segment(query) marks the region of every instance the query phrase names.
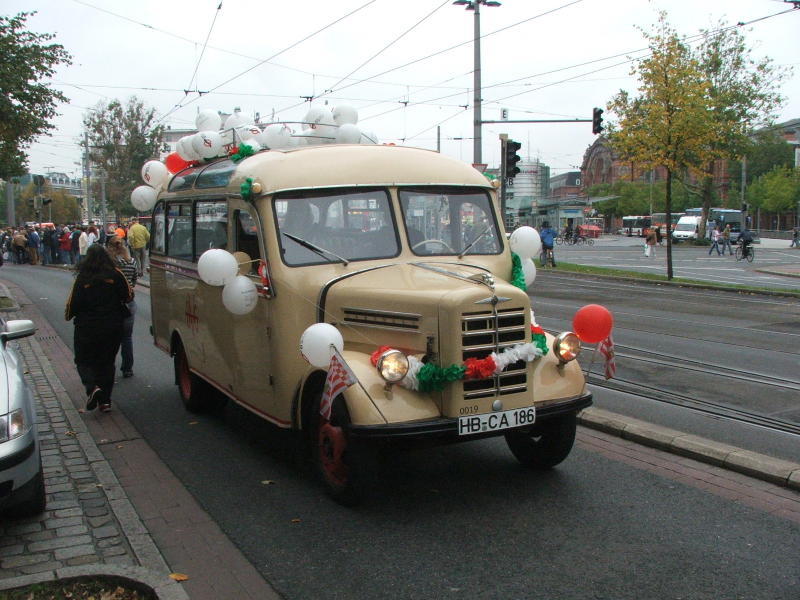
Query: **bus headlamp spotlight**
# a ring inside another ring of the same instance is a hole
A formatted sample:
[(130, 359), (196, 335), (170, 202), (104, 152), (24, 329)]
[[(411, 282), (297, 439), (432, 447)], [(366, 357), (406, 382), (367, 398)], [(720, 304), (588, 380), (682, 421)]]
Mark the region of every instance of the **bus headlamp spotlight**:
[(576, 334), (572, 332), (562, 332), (554, 339), (553, 349), (556, 356), (561, 364), (565, 364), (577, 358), (581, 350), (581, 344), (580, 340)]
[(376, 363), (376, 367), (379, 373), (384, 380), (389, 383), (396, 383), (403, 379), (406, 375), (409, 368), (409, 364), (407, 356), (401, 351), (394, 349), (390, 349), (380, 355)]

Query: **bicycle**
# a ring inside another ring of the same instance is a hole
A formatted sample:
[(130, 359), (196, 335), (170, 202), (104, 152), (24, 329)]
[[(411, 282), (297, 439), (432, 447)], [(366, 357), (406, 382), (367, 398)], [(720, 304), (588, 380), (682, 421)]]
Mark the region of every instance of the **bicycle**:
[(565, 243), (565, 239), (563, 235), (559, 235), (555, 237), (555, 243), (559, 245), (561, 245)]
[(747, 248), (747, 253), (745, 256), (743, 253), (742, 246), (738, 245), (735, 252), (735, 257), (737, 261), (746, 260), (751, 263), (753, 262), (754, 258), (754, 248), (750, 247)]
[(555, 267), (553, 248), (545, 248), (543, 247), (541, 251), (540, 258), (540, 264), (544, 267), (550, 266), (551, 267)]

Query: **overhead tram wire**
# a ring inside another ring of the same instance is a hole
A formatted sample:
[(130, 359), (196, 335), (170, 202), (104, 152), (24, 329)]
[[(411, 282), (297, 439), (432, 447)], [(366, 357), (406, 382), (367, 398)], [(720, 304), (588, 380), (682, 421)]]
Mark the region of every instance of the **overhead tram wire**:
[[(369, 6), (378, 0), (368, 0), (366, 3), (299, 40), (269, 57), (250, 67), (238, 74), (228, 79), (207, 91), (206, 93), (211, 93), (248, 73), (254, 69), (264, 64), (333, 26), (345, 19)], [(186, 102), (175, 106), (155, 123), (158, 124), (178, 110), (198, 100), (200, 95)]]
[(186, 93), (191, 90), (192, 86), (195, 81), (199, 67), (202, 62), (210, 37), (215, 25), (218, 16), (222, 8), (223, 3), (221, 0), (215, 11), (213, 19), (207, 35), (202, 47), (202, 49), (193, 73), (186, 89)]
[(330, 87), (330, 89), (326, 90), (321, 94), (316, 97), (318, 98), (338, 90), (335, 88), (349, 78), (355, 73), (368, 64), (377, 57), (424, 22), (450, 2), (450, 0), (446, 0), (441, 4), (435, 8), (425, 16), (410, 27), (361, 64)]
[[(340, 91), (361, 83), (369, 82), (380, 76), (393, 72), (434, 57), (466, 45), (474, 43), (474, 39), (472, 38), (463, 42), (409, 62), (374, 75), (368, 78), (359, 80), (341, 87), (333, 91)], [(480, 36), (480, 40), (539, 18), (584, 1), (585, 0), (573, 0), (573, 1), (563, 5), (528, 18), (499, 29)], [(305, 103), (305, 102), (275, 110), (278, 113), (293, 109)]]
[[(494, 88), (529, 79), (572, 69), (577, 67), (604, 61), (638, 52), (649, 52), (649, 47), (635, 50), (560, 68), (545, 72), (482, 87), (483, 90)], [(596, 73), (611, 68), (619, 66), (645, 58), (645, 56), (632, 58), (609, 66), (599, 68), (579, 75), (543, 85), (538, 87), (497, 99), (486, 101), (487, 104), (499, 102), (573, 80), (579, 77)], [(794, 8), (769, 15), (714, 30), (685, 37), (683, 41), (687, 43), (693, 43), (701, 39), (716, 35), (728, 30), (744, 26), (789, 12), (793, 12)], [(381, 113), (364, 117), (360, 120), (366, 120), (386, 115), (406, 107), (406, 106), (393, 108)], [(426, 100), (426, 104), (460, 95), (464, 92), (457, 93)], [(408, 103), (413, 106), (422, 102)]]

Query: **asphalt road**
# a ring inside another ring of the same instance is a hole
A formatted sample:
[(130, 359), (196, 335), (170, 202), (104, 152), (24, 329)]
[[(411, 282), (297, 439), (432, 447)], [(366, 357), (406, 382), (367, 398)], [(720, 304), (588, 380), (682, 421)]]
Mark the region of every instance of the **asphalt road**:
[[(800, 267), (800, 251), (788, 248), (789, 240), (764, 240), (754, 246), (756, 252), (754, 262), (738, 261), (731, 255), (719, 256), (715, 253), (708, 255), (709, 248), (692, 246), (685, 243), (673, 244), (673, 276), (715, 283), (762, 287), (786, 290), (800, 291), (800, 278), (791, 278), (761, 272), (757, 269), (786, 265)], [(666, 275), (666, 246), (657, 247), (655, 258), (645, 257), (643, 251), (643, 242), (641, 238), (618, 236), (603, 236), (592, 246), (578, 246), (556, 245), (555, 250), (556, 262), (561, 261), (579, 264), (629, 270)]]
[[(174, 386), (170, 359), (153, 346), (147, 331), (150, 313), (145, 289), (140, 292), (135, 334), (135, 378), (118, 381), (114, 403), (257, 568), (287, 598), (731, 598), (796, 599), (800, 593), (800, 525), (606, 457), (581, 444), (559, 468), (547, 473), (531, 473), (518, 466), (500, 439), (403, 454), (387, 460), (366, 504), (353, 511), (329, 502), (298, 455), (293, 439), (231, 404), (218, 415), (196, 416), (184, 412)], [(72, 325), (63, 321), (63, 308), (72, 275), (64, 271), (8, 265), (0, 276), (21, 286), (71, 347)], [(660, 308), (655, 292), (593, 290), (584, 296), (608, 304), (621, 322), (623, 312), (616, 302), (633, 303), (637, 299), (655, 313)], [(569, 303), (534, 290), (536, 313), (546, 325), (557, 325), (584, 300), (573, 297)], [(681, 342), (685, 348), (692, 332), (704, 334), (717, 326), (713, 300), (692, 302), (695, 323), (682, 325)], [(624, 328), (660, 343), (664, 324), (639, 326), (641, 306)], [(762, 340), (746, 345), (753, 353), (789, 354), (794, 337), (773, 352)], [(729, 335), (743, 339), (745, 326), (735, 325), (727, 315), (718, 315)], [(569, 291), (564, 283), (549, 282), (544, 274), (538, 284)], [(754, 307), (749, 315), (764, 322), (763, 307)]]

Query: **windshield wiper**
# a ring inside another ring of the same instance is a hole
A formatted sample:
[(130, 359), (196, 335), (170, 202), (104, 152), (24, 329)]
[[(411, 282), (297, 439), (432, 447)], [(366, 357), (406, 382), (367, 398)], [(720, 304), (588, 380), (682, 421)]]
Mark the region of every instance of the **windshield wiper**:
[(491, 231), (492, 227), (491, 225), (488, 225), (485, 230), (475, 237), (460, 253), (458, 256), (459, 260), (482, 238)]
[(324, 254), (328, 254), (337, 258), (346, 266), (350, 263), (348, 260), (340, 256), (329, 250), (317, 246), (305, 240), (287, 232), (282, 232), (282, 234), (304, 247), (314, 252), (332, 263), (335, 262)]

